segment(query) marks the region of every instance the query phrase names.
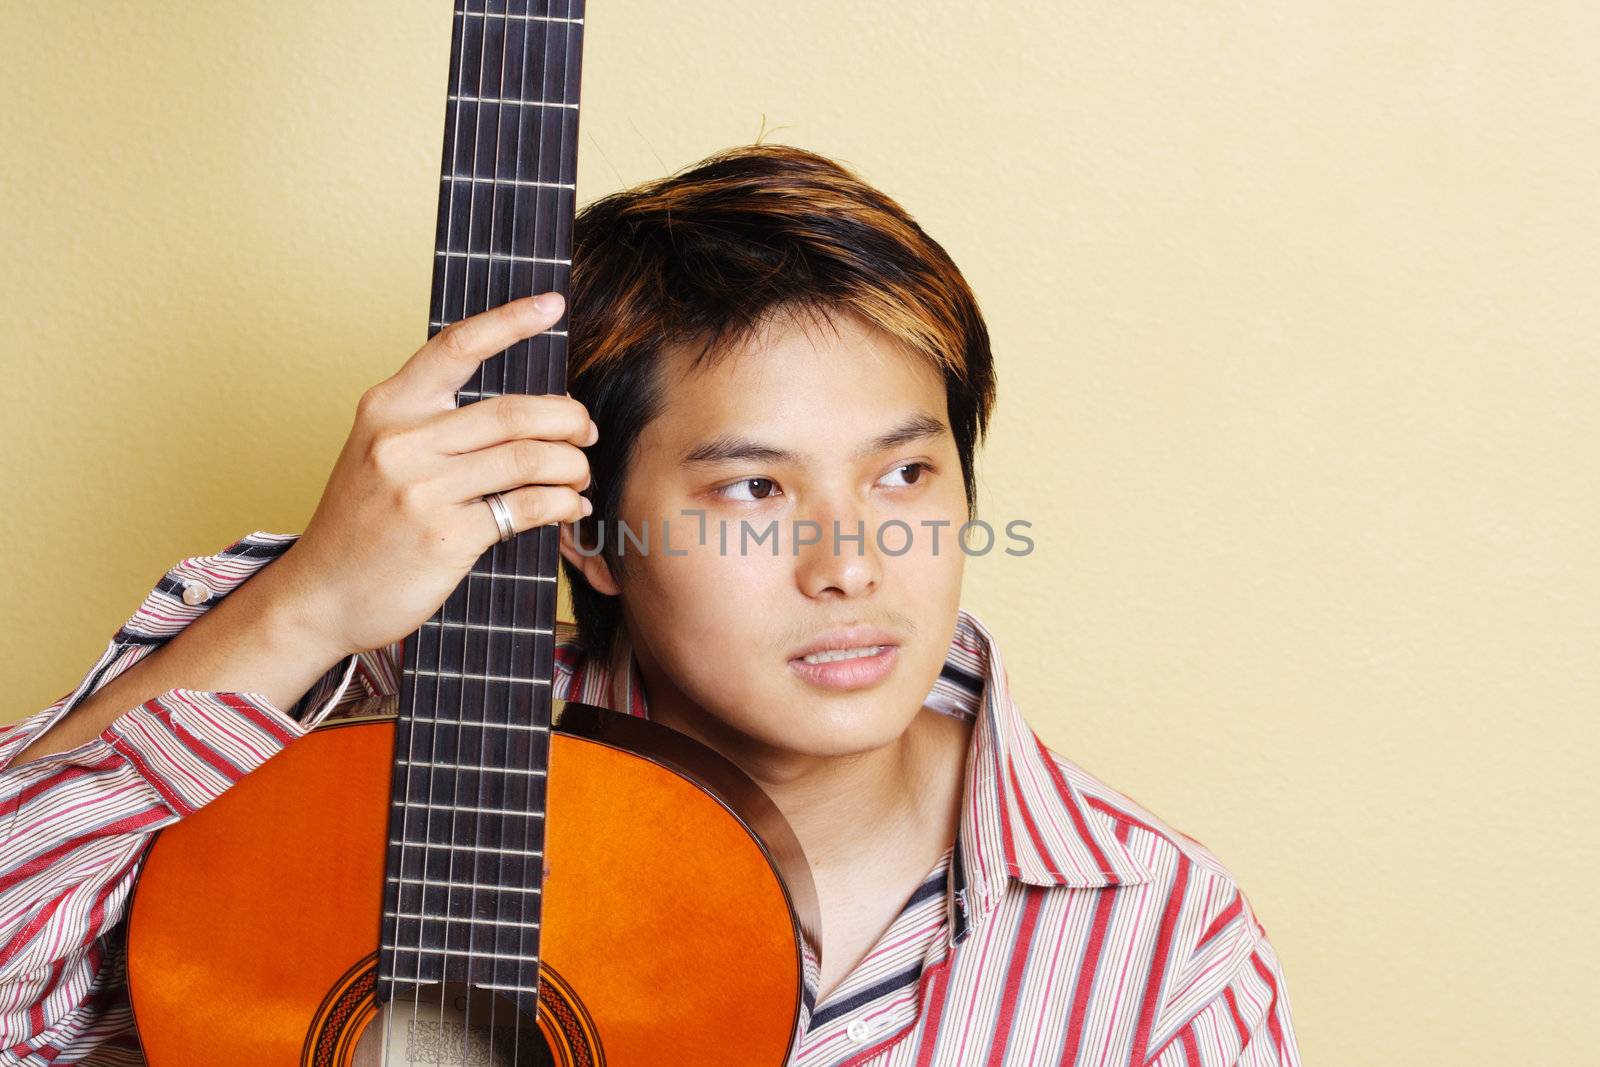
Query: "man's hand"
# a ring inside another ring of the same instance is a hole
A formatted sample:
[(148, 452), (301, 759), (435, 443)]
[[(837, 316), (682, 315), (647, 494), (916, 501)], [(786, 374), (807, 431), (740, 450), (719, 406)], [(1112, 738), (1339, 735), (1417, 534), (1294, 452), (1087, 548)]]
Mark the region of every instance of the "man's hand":
[(579, 446), (593, 445), (599, 434), (582, 404), (565, 395), (505, 395), (455, 408), (454, 395), (486, 359), (553, 326), (564, 310), (559, 293), (515, 300), (450, 325), (424, 344), (394, 375), (368, 389), (358, 402), (353, 428), (331, 474), (313, 518), (295, 545), (272, 565), (306, 608), (305, 618), (341, 656), (387, 646), (411, 633), (436, 612), (475, 562), (499, 540), (499, 530), (483, 496), (501, 491), (518, 532), (549, 523), (579, 520), (590, 508), (579, 492), (590, 484), (589, 463)]

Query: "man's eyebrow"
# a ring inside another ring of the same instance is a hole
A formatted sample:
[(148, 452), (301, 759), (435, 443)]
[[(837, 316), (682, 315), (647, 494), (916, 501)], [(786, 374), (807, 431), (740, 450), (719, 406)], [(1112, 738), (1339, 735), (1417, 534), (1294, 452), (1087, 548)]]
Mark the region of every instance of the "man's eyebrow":
[[(764, 463), (797, 463), (803, 458), (794, 452), (734, 434), (723, 434), (692, 449), (680, 460), (683, 466), (708, 465), (738, 461)], [(909, 417), (899, 425), (869, 442), (858, 451), (855, 458), (859, 459), (913, 442), (947, 435), (949, 431), (944, 422), (935, 416), (919, 412)]]
[(936, 438), (949, 433), (944, 421), (930, 414), (919, 412), (909, 417), (897, 427), (871, 441), (857, 453), (856, 459), (864, 459), (877, 452), (891, 450), (913, 442)]
[(762, 444), (738, 435), (723, 434), (695, 447), (685, 454), (681, 461), (683, 466), (710, 465), (736, 461), (752, 461), (760, 463), (783, 463), (797, 460), (796, 455), (788, 450)]

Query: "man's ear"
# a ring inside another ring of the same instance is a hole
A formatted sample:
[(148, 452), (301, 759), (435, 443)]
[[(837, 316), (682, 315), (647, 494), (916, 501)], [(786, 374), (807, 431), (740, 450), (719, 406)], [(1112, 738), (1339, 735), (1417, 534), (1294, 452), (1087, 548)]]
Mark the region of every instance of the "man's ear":
[(620, 594), (620, 590), (602, 553), (581, 551), (576, 531), (576, 523), (560, 523), (560, 549), (562, 556), (582, 573), (592, 588), (604, 595), (616, 596)]

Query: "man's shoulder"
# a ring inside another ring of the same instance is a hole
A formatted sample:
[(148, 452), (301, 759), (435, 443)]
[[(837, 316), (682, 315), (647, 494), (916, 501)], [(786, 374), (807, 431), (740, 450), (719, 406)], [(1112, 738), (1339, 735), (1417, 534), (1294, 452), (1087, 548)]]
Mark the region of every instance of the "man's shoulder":
[(1171, 898), (1191, 936), (1191, 948), (1230, 930), (1238, 941), (1247, 943), (1266, 936), (1234, 872), (1210, 848), (1122, 790), (1110, 784), (1060, 752), (1045, 746), (1045, 752), (1083, 800), (1090, 818), (1096, 818)]
[(1048, 757), (1077, 791), (1091, 814), (1153, 876), (1150, 883), (1120, 888), (1146, 894), (1140, 912), (1149, 916), (1150, 959), (1161, 961), (1158, 1000), (1150, 1031), (1152, 1049), (1162, 1049), (1188, 1027), (1232, 1027), (1241, 1039), (1264, 1026), (1278, 1057), (1271, 1063), (1299, 1064), (1283, 970), (1275, 949), (1250, 900), (1232, 871), (1203, 843), (1063, 755), (1045, 747)]

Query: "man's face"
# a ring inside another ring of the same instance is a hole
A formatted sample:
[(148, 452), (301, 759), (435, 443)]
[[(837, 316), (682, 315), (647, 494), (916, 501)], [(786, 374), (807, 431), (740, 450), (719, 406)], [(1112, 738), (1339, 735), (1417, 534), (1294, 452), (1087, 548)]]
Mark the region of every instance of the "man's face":
[[(832, 329), (798, 318), (777, 318), (742, 349), (694, 370), (685, 347), (664, 352), (661, 411), (640, 436), (626, 476), (620, 516), (641, 538), (648, 522), (648, 556), (628, 543), (621, 604), (654, 717), (749, 758), (829, 757), (869, 751), (898, 739), (915, 717), (939, 673), (955, 628), (964, 558), (955, 534), (967, 517), (961, 467), (949, 425), (943, 377), (883, 333), (853, 316), (838, 316)], [(810, 666), (799, 656), (818, 644), (884, 648), (872, 655)], [(613, 587), (598, 558), (581, 561), (597, 588)], [(829, 641), (837, 632), (860, 627), (874, 633)], [(661, 519), (670, 520), (670, 545), (662, 540)], [(617, 545), (617, 530), (606, 530), (607, 545)]]

